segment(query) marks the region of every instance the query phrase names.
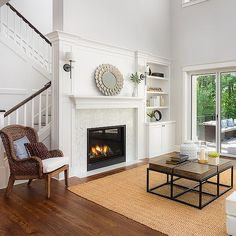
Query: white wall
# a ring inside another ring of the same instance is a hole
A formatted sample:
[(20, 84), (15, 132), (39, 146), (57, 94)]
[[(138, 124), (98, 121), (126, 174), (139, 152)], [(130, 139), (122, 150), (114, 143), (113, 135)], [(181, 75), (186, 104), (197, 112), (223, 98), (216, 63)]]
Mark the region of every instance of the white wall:
[(170, 0), (101, 0), (97, 1), (91, 0), (64, 0), (64, 17), (63, 28), (65, 32), (70, 32), (78, 35), (84, 38), (94, 40), (100, 42), (135, 50), (146, 51), (157, 55), (161, 57), (170, 57)]
[(12, 4), (16, 9), (44, 35), (48, 33), (52, 32), (52, 14), (53, 16), (52, 7), (52, 0), (10, 0), (10, 4)]
[(183, 88), (183, 81), (182, 68), (189, 65), (193, 65), (218, 62), (234, 60), (236, 59), (236, 32), (234, 29), (234, 24), (236, 21), (235, 9), (236, 9), (236, 0), (209, 0), (203, 3), (184, 8), (181, 7), (182, 0), (175, 0), (171, 2), (172, 30), (172, 57), (173, 61), (172, 66), (172, 97), (171, 101), (172, 107), (172, 116), (177, 122), (177, 143), (180, 143), (182, 138), (182, 126), (183, 108), (182, 104)]

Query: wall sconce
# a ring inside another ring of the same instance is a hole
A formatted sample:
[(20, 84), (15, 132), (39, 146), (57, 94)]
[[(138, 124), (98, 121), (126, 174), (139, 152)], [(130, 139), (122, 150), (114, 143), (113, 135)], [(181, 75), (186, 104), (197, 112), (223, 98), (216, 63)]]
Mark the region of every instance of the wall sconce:
[(65, 55), (65, 61), (69, 61), (69, 64), (64, 64), (63, 68), (66, 72), (70, 72), (70, 80), (72, 77), (72, 68), (73, 68), (72, 66), (72, 62), (75, 62), (75, 55), (71, 52), (66, 52)]
[(148, 74), (149, 76), (149, 72), (150, 68), (148, 64), (146, 67), (145, 73), (144, 74), (140, 74), (140, 78), (145, 80), (145, 86), (146, 84), (146, 79)]

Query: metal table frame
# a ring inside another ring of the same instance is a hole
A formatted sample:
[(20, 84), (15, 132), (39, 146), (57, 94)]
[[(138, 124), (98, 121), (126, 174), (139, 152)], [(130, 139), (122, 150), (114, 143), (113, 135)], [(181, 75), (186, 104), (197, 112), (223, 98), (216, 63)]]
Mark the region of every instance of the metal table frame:
[[(218, 171), (217, 167), (217, 172), (204, 178), (200, 180), (197, 180), (193, 178), (185, 177), (175, 174), (170, 174), (165, 172), (159, 171), (153, 169), (147, 168), (147, 192), (178, 202), (200, 209), (204, 208), (206, 206), (233, 188), (233, 166), (231, 166)], [(149, 178), (150, 180), (149, 172), (152, 171), (159, 173), (166, 174), (167, 178), (166, 182), (150, 189), (149, 186)], [(199, 204), (197, 205), (192, 204), (184, 201), (177, 198), (191, 191), (200, 193), (199, 194)], [(231, 169), (231, 184), (229, 185), (221, 184), (220, 181), (220, 174), (228, 170)], [(192, 187), (186, 187), (175, 183), (175, 182), (180, 179), (185, 179), (195, 181), (196, 183), (197, 184)], [(204, 183), (209, 183), (215, 185), (216, 185), (216, 194), (209, 193), (202, 190), (203, 184), (206, 184)], [(170, 196), (155, 192), (153, 191), (164, 186), (166, 185), (170, 185)], [(184, 191), (175, 195), (174, 195), (173, 191), (175, 185), (176, 186), (185, 189)], [(213, 197), (208, 201), (203, 204), (202, 201), (202, 195), (205, 194)], [(213, 177), (216, 176), (218, 181), (214, 182), (208, 180)], [(221, 186), (226, 188), (224, 191), (220, 192), (220, 188)], [(195, 189), (199, 187), (199, 190)]]

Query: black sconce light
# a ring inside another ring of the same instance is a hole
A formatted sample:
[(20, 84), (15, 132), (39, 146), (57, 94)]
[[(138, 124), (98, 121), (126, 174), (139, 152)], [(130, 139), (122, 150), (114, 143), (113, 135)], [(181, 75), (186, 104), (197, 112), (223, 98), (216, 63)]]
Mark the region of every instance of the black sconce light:
[(148, 64), (146, 67), (145, 73), (144, 74), (140, 74), (140, 78), (143, 80), (144, 78), (145, 82), (145, 86), (146, 84), (146, 79), (148, 74), (149, 76), (150, 72), (150, 68)]
[(75, 57), (73, 53), (71, 52), (66, 52), (65, 55), (65, 60), (70, 62), (68, 63), (70, 64), (65, 64), (64, 63), (63, 68), (66, 72), (70, 72), (70, 80), (72, 77), (72, 67), (73, 69), (72, 64), (72, 62), (75, 62)]

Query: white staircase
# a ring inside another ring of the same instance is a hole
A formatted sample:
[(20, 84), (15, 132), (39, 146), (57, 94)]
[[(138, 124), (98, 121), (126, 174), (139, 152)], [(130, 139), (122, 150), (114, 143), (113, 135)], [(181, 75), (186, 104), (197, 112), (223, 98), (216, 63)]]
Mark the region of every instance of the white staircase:
[[(23, 16), (12, 6), (8, 3), (2, 5), (4, 1), (0, 1), (0, 40), (4, 41), (7, 46), (11, 46), (14, 51), (18, 50), (22, 53), (31, 61), (37, 64), (37, 69), (48, 78), (51, 78), (51, 54), (52, 50), (50, 41), (43, 35)], [(44, 142), (48, 148), (50, 148), (51, 132), (51, 124), (52, 120), (51, 113), (52, 108), (51, 89), (51, 82), (49, 82), (40, 89), (7, 111), (3, 110), (0, 110), (0, 129), (8, 125), (18, 124), (35, 128), (38, 132), (40, 141)], [(6, 187), (9, 171), (8, 164), (3, 146), (0, 139), (0, 188)]]
[(12, 42), (25, 54), (39, 65), (48, 72), (51, 73), (51, 61), (52, 57), (51, 52), (52, 52), (51, 47), (51, 42), (42, 34), (23, 16), (11, 5), (7, 3), (0, 8), (0, 37), (3, 37)]

